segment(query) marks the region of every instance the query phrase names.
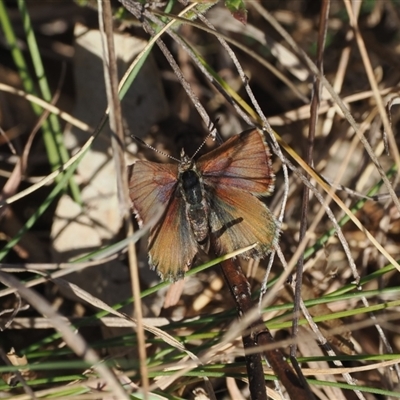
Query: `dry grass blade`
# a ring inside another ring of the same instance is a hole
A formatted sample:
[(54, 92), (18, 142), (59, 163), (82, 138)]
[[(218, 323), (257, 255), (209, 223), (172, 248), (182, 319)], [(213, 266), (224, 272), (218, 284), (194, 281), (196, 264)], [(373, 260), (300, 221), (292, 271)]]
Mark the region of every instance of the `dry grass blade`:
[[(127, 236), (133, 235), (133, 228), (132, 221), (130, 217), (130, 202), (128, 189), (126, 182), (128, 181), (127, 170), (124, 158), (125, 147), (124, 142), (124, 131), (122, 121), (122, 115), (121, 106), (118, 94), (118, 82), (117, 61), (114, 48), (111, 4), (107, 1), (103, 2), (98, 0), (99, 12), (99, 23), (103, 36), (104, 57), (103, 58), (105, 79), (106, 83), (111, 134), (111, 140), (116, 173), (118, 198), (120, 210), (123, 218)], [(140, 290), (138, 268), (134, 245), (131, 241), (128, 246), (129, 264), (130, 265), (132, 290), (135, 300), (135, 314), (138, 322), (137, 331), (139, 346), (140, 367), (142, 378), (143, 391), (145, 400), (148, 398), (149, 385), (146, 361), (146, 352), (144, 330), (142, 324), (142, 307), (140, 295)]]

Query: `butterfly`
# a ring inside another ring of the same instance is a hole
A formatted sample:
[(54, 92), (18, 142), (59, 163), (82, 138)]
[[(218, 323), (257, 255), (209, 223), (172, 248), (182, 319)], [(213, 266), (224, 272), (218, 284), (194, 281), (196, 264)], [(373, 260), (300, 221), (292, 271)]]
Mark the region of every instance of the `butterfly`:
[(215, 255), (219, 256), (256, 243), (255, 247), (243, 253), (241, 257), (259, 259), (265, 257), (276, 245), (279, 231), (276, 219), (260, 198), (270, 195), (273, 191), (275, 178), (272, 168), (269, 148), (260, 130), (252, 129), (241, 133), (232, 137), (215, 149), (202, 156), (196, 161), (186, 155), (182, 149), (180, 162), (165, 164), (140, 160), (128, 167), (129, 191), (133, 209), (140, 224), (148, 222), (154, 215), (162, 210), (162, 215), (150, 230), (148, 246), (150, 266), (157, 271), (162, 280), (175, 281), (182, 278), (199, 253), (212, 251)]

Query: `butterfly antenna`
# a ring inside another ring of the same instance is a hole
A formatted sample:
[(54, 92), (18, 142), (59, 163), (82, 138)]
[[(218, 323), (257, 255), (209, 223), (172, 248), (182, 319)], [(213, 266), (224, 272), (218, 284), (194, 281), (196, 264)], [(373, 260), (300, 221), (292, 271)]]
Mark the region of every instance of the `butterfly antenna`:
[(132, 138), (141, 144), (151, 149), (157, 153), (175, 161), (179, 163), (181, 161), (176, 158), (162, 151), (157, 149), (144, 141), (140, 138), (136, 136), (132, 135), (131, 136)]
[(214, 127), (212, 131), (208, 134), (201, 144), (192, 156), (191, 159), (193, 159), (198, 153), (205, 144), (206, 142), (210, 136), (214, 138), (212, 139), (215, 140), (216, 138), (217, 133), (217, 129)]

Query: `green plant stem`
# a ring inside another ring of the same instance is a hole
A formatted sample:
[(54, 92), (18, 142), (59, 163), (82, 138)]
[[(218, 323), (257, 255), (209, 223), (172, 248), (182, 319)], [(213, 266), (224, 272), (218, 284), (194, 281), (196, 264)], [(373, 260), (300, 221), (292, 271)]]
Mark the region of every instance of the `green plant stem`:
[[(18, 6), (22, 17), (24, 30), (26, 35), (28, 47), (32, 59), (34, 70), (39, 87), (44, 100), (51, 102), (52, 98), (52, 94), (49, 87), (36, 39), (25, 0), (18, 0)], [(49, 123), (43, 131), (43, 137), (50, 164), (53, 171), (60, 167), (63, 164), (67, 162), (69, 155), (63, 141), (61, 126), (58, 118), (55, 114), (50, 114)], [(79, 188), (72, 176), (70, 177), (69, 183), (72, 199), (82, 206), (82, 201)]]

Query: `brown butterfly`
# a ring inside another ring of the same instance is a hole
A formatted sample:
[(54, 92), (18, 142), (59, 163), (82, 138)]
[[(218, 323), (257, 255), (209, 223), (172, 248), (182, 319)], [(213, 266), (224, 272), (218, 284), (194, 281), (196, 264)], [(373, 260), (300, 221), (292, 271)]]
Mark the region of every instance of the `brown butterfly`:
[(186, 156), (182, 149), (180, 162), (175, 164), (163, 164), (147, 161), (137, 161), (128, 168), (130, 197), (137, 217), (141, 223), (145, 223), (160, 210), (164, 212), (157, 223), (151, 228), (148, 246), (150, 267), (156, 269), (162, 280), (176, 281), (182, 277), (200, 250), (206, 252), (210, 250), (218, 256), (257, 243), (255, 247), (242, 254), (246, 258), (264, 258), (277, 242), (278, 232), (277, 224), (273, 215), (259, 197), (271, 195), (274, 187), (274, 174), (272, 169), (270, 152), (262, 134), (257, 130), (243, 132), (231, 138), (214, 150), (202, 156), (196, 161)]

